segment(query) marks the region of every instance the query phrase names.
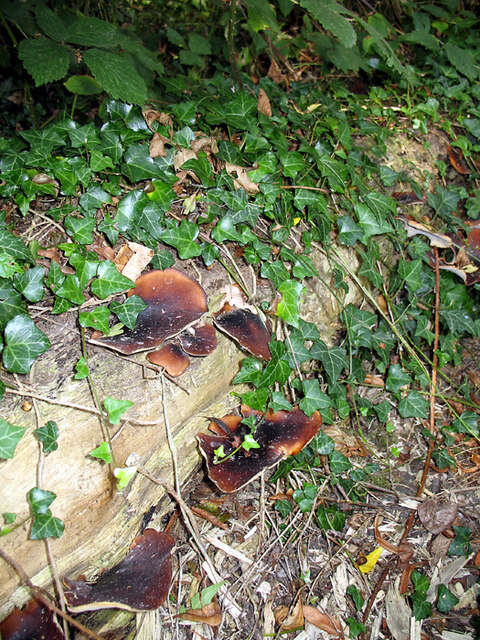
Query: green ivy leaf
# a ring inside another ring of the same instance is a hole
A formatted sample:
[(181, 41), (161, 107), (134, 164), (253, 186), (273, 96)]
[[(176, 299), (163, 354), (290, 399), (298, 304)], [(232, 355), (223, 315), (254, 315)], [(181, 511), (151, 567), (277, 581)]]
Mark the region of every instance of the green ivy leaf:
[(100, 445), (89, 453), (89, 456), (100, 459), (108, 464), (112, 462), (113, 458), (112, 457), (110, 446), (107, 442), (103, 441)]
[(90, 253), (86, 255), (78, 253), (73, 253), (69, 258), (69, 262), (75, 269), (80, 288), (85, 288), (89, 282), (96, 274), (99, 265), (99, 261), (95, 254)]
[(402, 418), (413, 417), (424, 418), (424, 419), (428, 418), (428, 405), (426, 399), (417, 391), (413, 390), (408, 393), (409, 394), (398, 403), (398, 410)]
[(11, 424), (0, 417), (0, 458), (2, 459), (13, 458), (15, 449), (18, 443), (24, 434), (26, 429)]
[(42, 354), (50, 347), (50, 343), (46, 335), (36, 327), (33, 321), (30, 317), (23, 315), (17, 315), (8, 322), (5, 328), (4, 334), (5, 346), (2, 356), (4, 365), (7, 370), (16, 373), (21, 373), (25, 374), (29, 373), (31, 365), (36, 357)]
[(262, 378), (263, 364), (257, 359), (252, 357), (242, 358), (240, 370), (232, 380), (232, 384), (253, 384), (254, 386), (258, 386)]
[(241, 446), (247, 451), (248, 451), (253, 448), (253, 449), (260, 448), (260, 444), (255, 440), (253, 435), (251, 434), (246, 434), (243, 441), (242, 442)]
[(34, 540), (44, 539), (52, 537), (58, 538), (62, 536), (65, 526), (63, 522), (60, 519), (53, 516), (49, 510), (47, 513), (36, 515), (33, 520), (31, 529), (29, 539)]
[(37, 302), (43, 298), (44, 292), (43, 283), (44, 275), (44, 271), (43, 267), (36, 267), (28, 269), (14, 278), (14, 286), (29, 302)]
[(360, 591), (355, 585), (349, 585), (347, 588), (347, 593), (351, 596), (355, 606), (356, 610), (359, 611), (363, 608), (364, 600)]
[(450, 544), (448, 551), (449, 556), (463, 556), (468, 557), (472, 552), (472, 548), (470, 543), (471, 531), (468, 527), (453, 526), (453, 530), (455, 534), (455, 537)]
[(105, 334), (109, 334), (109, 324), (110, 312), (108, 308), (104, 306), (100, 306), (89, 312), (79, 312), (79, 324), (83, 327), (89, 327), (100, 331)]
[(437, 610), (441, 613), (448, 613), (457, 603), (458, 605), (459, 599), (443, 584), (439, 584), (437, 592), (438, 593), (437, 602)]
[(306, 513), (311, 511), (317, 495), (318, 491), (318, 486), (314, 484), (304, 483), (301, 489), (295, 490), (292, 497), (299, 507), (299, 508), (302, 513)]
[(264, 387), (258, 389), (254, 391), (250, 391), (246, 393), (241, 395), (241, 403), (251, 408), (251, 409), (264, 412), (266, 408), (266, 403), (268, 399), (269, 395), (269, 389)]
[(51, 504), (56, 498), (56, 494), (50, 491), (41, 489), (37, 487), (35, 487), (30, 490), (28, 494), (28, 498), (31, 504), (33, 514), (36, 515), (45, 514), (49, 512), (49, 508)]
[(273, 391), (271, 395), (271, 400), (269, 404), (269, 408), (274, 412), (280, 411), (281, 410), (286, 411), (290, 411), (293, 409), (293, 405), (288, 401), (282, 393)]
[(114, 476), (117, 478), (117, 490), (120, 491), (124, 489), (128, 485), (135, 475), (137, 471), (136, 465), (131, 467), (121, 468), (115, 468), (113, 471)]
[(281, 260), (262, 262), (261, 269), (261, 275), (263, 278), (267, 278), (271, 280), (273, 284), (276, 289), (285, 281), (289, 279), (289, 272), (286, 268)]
[(304, 394), (304, 398), (300, 401), (299, 406), (302, 411), (309, 417), (317, 410), (321, 411), (321, 410), (331, 406), (331, 400), (325, 393), (321, 391), (319, 381), (316, 379), (307, 379), (302, 382), (302, 386)]
[(285, 347), (283, 343), (273, 339), (269, 344), (272, 357), (268, 363), (262, 375), (259, 387), (272, 387), (276, 382), (282, 385), (285, 383), (290, 375), (291, 369), (286, 360), (282, 359), (285, 353)]
[(138, 314), (148, 306), (138, 295), (131, 295), (124, 303), (120, 303), (113, 301), (109, 306), (110, 311), (116, 315), (122, 324), (133, 330), (135, 326)]
[(32, 262), (33, 258), (31, 253), (22, 240), (18, 238), (6, 229), (0, 227), (0, 252), (9, 255), (15, 260), (27, 262)]
[(75, 365), (76, 372), (73, 379), (79, 380), (87, 378), (90, 372), (85, 358), (82, 356)]
[(107, 260), (99, 264), (97, 272), (98, 278), (91, 283), (91, 290), (94, 295), (101, 299), (103, 299), (115, 293), (119, 293), (125, 291), (130, 288), (134, 287), (134, 282), (128, 278), (119, 273), (113, 262)]
[(354, 221), (351, 217), (347, 216), (342, 216), (337, 219), (337, 223), (339, 231), (339, 239), (341, 243), (347, 246), (353, 246), (356, 242), (362, 238), (364, 234), (362, 230)]
[(57, 449), (58, 445), (57, 441), (59, 433), (58, 426), (55, 421), (49, 421), (43, 426), (33, 431), (42, 444), (44, 453), (47, 454)]
[(351, 469), (352, 466), (348, 458), (343, 454), (335, 450), (329, 455), (330, 461), (330, 469), (332, 473), (339, 474), (343, 473)]
[(128, 400), (118, 400), (111, 397), (106, 397), (103, 404), (108, 415), (109, 421), (113, 424), (119, 424), (121, 417), (125, 411), (129, 409), (134, 403)]
[(160, 234), (162, 241), (176, 248), (180, 259), (185, 260), (198, 256), (202, 253), (202, 247), (195, 241), (198, 237), (199, 231), (198, 225), (188, 220), (183, 219), (178, 226), (173, 225)]
[(378, 215), (371, 209), (363, 203), (357, 203), (354, 207), (358, 217), (359, 225), (363, 230), (365, 240), (368, 240), (371, 236), (392, 232), (393, 228), (385, 219), (383, 216)]
[(63, 283), (66, 276), (62, 273), (60, 265), (56, 262), (52, 260), (50, 266), (49, 272), (45, 282), (46, 285), (51, 288), (53, 292), (56, 292)]
[(390, 366), (386, 382), (386, 389), (395, 393), (399, 391), (404, 387), (408, 386), (412, 381), (411, 377), (405, 372), (399, 364), (394, 364)]
[(74, 94), (81, 95), (94, 95), (102, 92), (103, 88), (95, 79), (87, 75), (72, 75), (63, 83), (67, 90)]
[[(83, 293), (83, 288), (77, 276), (69, 274), (66, 277), (61, 286), (57, 289), (56, 294), (58, 297), (63, 298), (73, 303), (78, 305), (82, 304), (85, 300)], [(70, 305), (61, 311), (57, 311), (58, 314), (69, 308)]]
[(90, 244), (93, 242), (93, 237), (92, 233), (96, 226), (96, 219), (81, 217), (68, 216), (64, 223), (66, 229), (76, 242), (83, 245)]
[(320, 506), (318, 509), (316, 514), (319, 526), (322, 530), (327, 531), (332, 529), (336, 531), (342, 531), (345, 525), (347, 514), (341, 511), (335, 506)]
[(345, 350), (340, 347), (336, 347), (328, 348), (326, 344), (321, 340), (315, 341), (310, 350), (311, 357), (322, 362), (329, 380), (331, 384), (335, 383), (338, 379), (342, 370), (350, 365)]
[(281, 283), (278, 289), (282, 296), (282, 300), (278, 303), (276, 313), (277, 316), (287, 323), (298, 328), (299, 324), (299, 302), (303, 289), (303, 285), (298, 281), (289, 279)]

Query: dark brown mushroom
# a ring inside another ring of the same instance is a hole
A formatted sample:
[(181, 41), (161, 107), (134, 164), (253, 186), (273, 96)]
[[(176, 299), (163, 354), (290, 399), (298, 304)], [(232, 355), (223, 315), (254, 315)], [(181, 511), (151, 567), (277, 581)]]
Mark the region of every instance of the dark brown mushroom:
[(0, 624), (0, 637), (4, 640), (61, 640), (65, 637), (63, 631), (57, 622), (52, 611), (35, 599), (31, 599), (22, 610), (15, 607), (8, 617), (3, 620)]
[[(221, 491), (228, 493), (234, 492), (252, 481), (263, 469), (273, 466), (288, 456), (298, 453), (317, 433), (322, 423), (320, 412), (316, 412), (309, 418), (298, 407), (290, 411), (268, 412), (264, 414), (244, 406), (242, 410), (243, 417), (254, 416), (258, 422), (253, 437), (260, 446), (247, 451), (240, 446), (246, 433), (249, 433), (249, 427), (243, 424), (241, 416), (229, 415), (220, 419), (212, 419), (209, 428), (216, 435), (197, 434), (200, 450), (206, 461), (209, 477)], [(215, 451), (222, 446), (226, 458), (224, 462), (216, 460)]]
[(271, 360), (271, 353), (268, 344), (272, 338), (271, 332), (262, 321), (258, 314), (244, 308), (243, 309), (232, 307), (227, 301), (220, 311), (214, 315), (214, 322), (217, 328), (238, 342), (242, 347), (255, 356), (267, 360)]
[(147, 354), (147, 358), (151, 363), (164, 368), (171, 377), (176, 377), (181, 375), (188, 368), (190, 361), (188, 357), (180, 347), (173, 343), (168, 343), (159, 350), (154, 351)]
[(168, 534), (151, 529), (146, 529), (143, 534), (133, 541), (130, 552), (119, 564), (104, 572), (96, 583), (89, 583), (82, 580), (75, 581), (64, 578), (65, 596), (69, 610), (79, 612), (108, 608), (119, 608), (134, 612), (157, 609), (168, 596), (172, 573), (170, 553), (174, 545), (174, 539)]
[(125, 328), (121, 335), (102, 337), (101, 332), (95, 332), (90, 339), (92, 343), (109, 347), (126, 355), (156, 347), (166, 340), (178, 334), (205, 314), (208, 309), (206, 295), (201, 286), (187, 275), (175, 269), (170, 268), (163, 271), (153, 270), (139, 277), (129, 295), (138, 295), (148, 306), (139, 313), (133, 330)]
[(206, 324), (202, 326), (194, 326), (190, 327), (179, 335), (178, 338), (183, 350), (190, 355), (195, 356), (206, 356), (213, 352), (217, 346), (217, 340), (215, 328), (210, 324)]

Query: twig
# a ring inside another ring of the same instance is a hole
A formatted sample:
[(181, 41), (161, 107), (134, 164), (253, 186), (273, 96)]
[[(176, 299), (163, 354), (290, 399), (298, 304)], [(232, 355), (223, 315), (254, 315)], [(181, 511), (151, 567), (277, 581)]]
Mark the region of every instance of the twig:
[(30, 590), (35, 598), (41, 602), (49, 609), (67, 621), (73, 626), (86, 635), (95, 640), (104, 640), (104, 638), (86, 627), (68, 614), (64, 612), (51, 601), (42, 593), (41, 589), (34, 585), (22, 567), (14, 560), (2, 549), (0, 547), (0, 557), (13, 568), (22, 581)]

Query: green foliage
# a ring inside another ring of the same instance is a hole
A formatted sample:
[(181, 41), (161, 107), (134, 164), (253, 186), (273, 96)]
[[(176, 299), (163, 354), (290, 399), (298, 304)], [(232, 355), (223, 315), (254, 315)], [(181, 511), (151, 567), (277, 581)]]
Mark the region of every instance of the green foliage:
[(0, 458), (2, 459), (13, 458), (15, 448), (25, 432), (24, 428), (13, 425), (9, 423), (2, 418), (0, 418)]
[(59, 435), (59, 431), (58, 426), (55, 421), (48, 421), (44, 426), (40, 427), (33, 432), (42, 444), (43, 452), (46, 454), (50, 453), (58, 449), (58, 445), (57, 440)]
[(60, 519), (53, 516), (49, 507), (56, 497), (55, 493), (35, 487), (29, 491), (28, 498), (30, 502), (33, 515), (33, 519), (29, 537), (32, 540), (38, 540), (53, 537), (59, 538), (63, 534), (64, 528), (64, 524)]

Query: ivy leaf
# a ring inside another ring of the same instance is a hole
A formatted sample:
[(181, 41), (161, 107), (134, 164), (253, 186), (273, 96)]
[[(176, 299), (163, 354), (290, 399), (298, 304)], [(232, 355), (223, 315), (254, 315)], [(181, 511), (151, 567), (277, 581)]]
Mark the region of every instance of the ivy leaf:
[(379, 215), (376, 215), (369, 207), (362, 203), (357, 203), (354, 207), (358, 217), (360, 227), (363, 229), (365, 241), (367, 240), (372, 236), (392, 232), (393, 228), (390, 224), (386, 222), (384, 218)]
[(413, 390), (408, 393), (409, 394), (398, 403), (398, 410), (402, 418), (413, 417), (424, 418), (424, 419), (428, 418), (428, 405), (425, 399), (418, 391)]
[(468, 333), (475, 336), (475, 327), (474, 322), (470, 314), (463, 309), (445, 309), (440, 308), (439, 312), (442, 320), (446, 322), (451, 333), (458, 336)]
[(355, 605), (356, 610), (359, 611), (363, 608), (364, 600), (360, 591), (355, 585), (349, 585), (347, 588), (347, 593), (351, 596), (353, 601)]
[(28, 269), (14, 278), (14, 287), (30, 302), (37, 302), (43, 298), (44, 292), (43, 283), (44, 275), (44, 271), (43, 267), (36, 267)]
[(29, 539), (34, 540), (44, 539), (52, 537), (59, 538), (63, 533), (65, 526), (63, 522), (58, 518), (54, 517), (48, 509), (47, 513), (36, 515), (33, 520), (31, 529)]
[(91, 285), (91, 290), (94, 295), (101, 299), (103, 299), (113, 294), (122, 292), (130, 288), (134, 287), (134, 282), (128, 278), (119, 273), (113, 262), (107, 260), (99, 264), (97, 272), (98, 278), (94, 280)]
[(144, 208), (149, 202), (148, 198), (144, 191), (137, 189), (129, 192), (125, 197), (120, 200), (115, 218), (116, 225), (119, 231), (124, 232), (130, 230), (134, 225), (138, 216), (140, 215)]
[(132, 295), (123, 303), (113, 301), (109, 306), (110, 311), (116, 315), (122, 324), (123, 323), (128, 328), (133, 330), (135, 326), (138, 314), (148, 306), (138, 295)]
[(79, 380), (87, 378), (90, 372), (85, 358), (82, 356), (75, 365), (76, 372), (73, 379)]
[(57, 441), (59, 433), (58, 426), (55, 421), (48, 421), (45, 425), (33, 431), (42, 444), (44, 453), (47, 454), (57, 449), (58, 445)]
[(110, 447), (107, 442), (103, 441), (100, 445), (89, 453), (89, 456), (100, 459), (109, 464), (113, 460)]
[(32, 254), (21, 239), (18, 238), (14, 235), (4, 228), (0, 228), (0, 252), (3, 252), (10, 256), (15, 260), (27, 262), (32, 262)]
[(283, 282), (278, 288), (278, 290), (282, 296), (282, 300), (278, 303), (276, 313), (282, 320), (291, 325), (298, 328), (299, 324), (299, 306), (300, 296), (303, 290), (303, 285), (298, 281), (289, 279)]
[(46, 285), (51, 288), (53, 292), (56, 292), (63, 283), (66, 276), (62, 273), (60, 265), (56, 262), (52, 260), (50, 266), (49, 272), (45, 282)]
[(329, 349), (325, 343), (321, 340), (316, 340), (310, 350), (311, 357), (322, 362), (323, 366), (331, 384), (335, 383), (338, 379), (341, 372), (344, 368), (348, 368), (349, 362), (345, 351), (343, 348), (335, 346)]
[(52, 503), (56, 498), (56, 494), (50, 491), (41, 489), (37, 487), (35, 487), (30, 490), (28, 494), (28, 498), (31, 504), (33, 514), (35, 515), (45, 514), (49, 512), (49, 508)]
[(400, 389), (410, 384), (412, 380), (410, 376), (403, 370), (399, 364), (394, 364), (390, 366), (386, 382), (386, 389), (393, 392), (393, 393), (397, 393)]
[(108, 308), (104, 306), (100, 306), (89, 312), (79, 312), (79, 324), (83, 327), (89, 327), (100, 331), (105, 334), (109, 334), (109, 324), (110, 312)]
[(232, 384), (253, 384), (254, 386), (258, 386), (262, 377), (263, 365), (258, 359), (252, 357), (249, 357), (242, 359), (240, 370), (232, 380)]
[(342, 319), (345, 323), (349, 332), (353, 346), (359, 347), (372, 348), (372, 338), (373, 330), (377, 322), (377, 318), (374, 313), (361, 309), (356, 308), (353, 304), (349, 304), (344, 310), (341, 315)]
[(269, 395), (269, 389), (264, 387), (254, 391), (250, 391), (246, 393), (241, 395), (241, 403), (251, 408), (251, 409), (264, 412), (266, 408), (266, 403), (268, 399)]
[(322, 176), (327, 178), (331, 190), (340, 193), (344, 193), (346, 188), (347, 168), (345, 164), (335, 159), (330, 158), (326, 153), (318, 158), (317, 163)]
[(337, 219), (337, 223), (339, 231), (339, 239), (341, 243), (347, 246), (352, 246), (359, 240), (363, 237), (363, 232), (361, 228), (357, 225), (351, 217), (347, 216), (342, 216)]
[(18, 443), (24, 434), (26, 429), (9, 423), (0, 417), (0, 459), (14, 458), (13, 457), (15, 449)]
[(285, 352), (285, 347), (283, 343), (276, 340), (272, 340), (269, 345), (272, 356), (264, 371), (258, 387), (271, 387), (276, 382), (282, 385), (287, 381), (291, 371), (290, 367), (287, 361), (283, 359)]
[(128, 400), (118, 400), (111, 397), (106, 397), (103, 404), (108, 415), (109, 421), (113, 424), (118, 424), (124, 412), (131, 407), (134, 403)]
[(439, 584), (438, 587), (437, 610), (441, 613), (448, 613), (457, 603), (458, 605), (459, 600), (444, 584)]
[(342, 531), (345, 525), (347, 514), (341, 511), (335, 506), (325, 506), (327, 507), (320, 506), (318, 509), (316, 514), (319, 526), (325, 531), (331, 530)]
[(300, 409), (309, 417), (317, 410), (320, 411), (331, 406), (331, 400), (325, 393), (321, 391), (319, 381), (316, 379), (307, 379), (302, 382), (304, 397), (299, 404)]
[(75, 274), (78, 279), (80, 288), (84, 288), (88, 283), (96, 274), (99, 263), (99, 261), (95, 254), (90, 252), (86, 255), (78, 253), (73, 253), (69, 258), (70, 264), (75, 268), (76, 274)]
[(276, 260), (274, 261), (270, 261), (262, 262), (261, 271), (261, 275), (263, 278), (267, 278), (271, 280), (275, 288), (278, 288), (285, 281), (289, 279), (289, 272), (286, 268), (281, 260)]
[(23, 315), (17, 315), (8, 322), (5, 328), (4, 334), (5, 346), (2, 356), (4, 365), (6, 369), (14, 373), (21, 373), (25, 374), (29, 373), (31, 365), (36, 357), (44, 353), (50, 347), (50, 343), (46, 335), (36, 327), (33, 321), (30, 317)]
[(180, 259), (184, 260), (198, 256), (202, 253), (202, 247), (195, 241), (199, 233), (198, 225), (184, 218), (180, 223), (178, 227), (175, 225), (170, 227), (160, 234), (162, 241), (176, 248)]
[(282, 410), (286, 411), (290, 411), (293, 409), (293, 405), (288, 401), (282, 393), (273, 391), (271, 395), (272, 395), (271, 400), (269, 404), (269, 408), (274, 412)]
[(145, 144), (131, 144), (125, 152), (125, 163), (122, 165), (123, 171), (133, 184), (141, 180), (146, 180), (154, 178), (166, 178), (166, 174), (165, 170), (168, 165), (165, 161), (158, 158), (151, 158), (149, 154), (149, 147)]
[[(73, 303), (78, 305), (82, 304), (85, 300), (83, 293), (83, 288), (77, 276), (69, 274), (66, 277), (61, 286), (57, 289), (56, 294), (58, 297), (63, 298)], [(56, 311), (61, 313), (64, 309), (61, 311)], [(69, 305), (65, 308), (68, 309)]]
[(117, 490), (120, 491), (124, 489), (128, 485), (135, 475), (137, 471), (136, 465), (131, 467), (121, 468), (115, 468), (113, 471), (114, 476), (117, 478)]

